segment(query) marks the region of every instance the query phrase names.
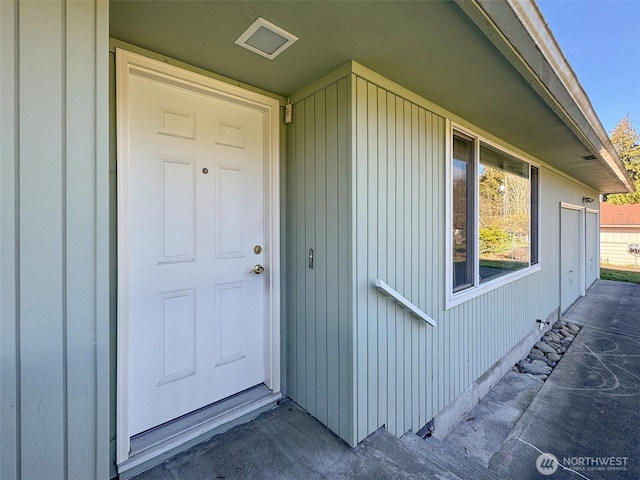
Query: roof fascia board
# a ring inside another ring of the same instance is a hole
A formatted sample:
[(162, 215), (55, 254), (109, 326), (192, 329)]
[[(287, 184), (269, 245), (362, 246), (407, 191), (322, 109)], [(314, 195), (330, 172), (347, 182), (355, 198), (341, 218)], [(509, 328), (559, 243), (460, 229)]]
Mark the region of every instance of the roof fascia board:
[(577, 79), (559, 48), (535, 3), (531, 0), (507, 0), (503, 3), (489, 0), (455, 0), (459, 6), (518, 71), (552, 110), (596, 157), (598, 162), (613, 174), (622, 190), (630, 192), (634, 190), (633, 184)]
[[(587, 123), (586, 134), (592, 145), (596, 146), (607, 165), (612, 169), (621, 180), (629, 192), (634, 192), (633, 182), (628, 174), (600, 120), (594, 110), (592, 105), (569, 63), (561, 50), (535, 2), (531, 0), (507, 0), (507, 2), (535, 42), (542, 54), (561, 83), (570, 98), (568, 104), (570, 108), (578, 109), (580, 113)], [(481, 0), (484, 4), (487, 0)]]

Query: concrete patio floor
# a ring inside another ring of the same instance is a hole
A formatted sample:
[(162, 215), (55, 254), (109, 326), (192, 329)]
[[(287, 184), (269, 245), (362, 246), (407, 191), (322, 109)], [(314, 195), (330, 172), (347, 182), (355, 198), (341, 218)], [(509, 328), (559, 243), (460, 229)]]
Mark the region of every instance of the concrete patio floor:
[[(564, 319), (584, 326), (567, 352), (514, 429), (498, 454), (493, 457), (490, 468), (504, 478), (533, 479), (543, 478), (564, 479), (640, 479), (640, 285), (599, 280), (591, 289), (586, 297), (573, 306)], [(546, 477), (542, 475), (533, 466), (542, 452), (553, 454), (559, 461), (556, 472)]]
[[(639, 479), (640, 474), (640, 286), (599, 280), (582, 300), (576, 303), (563, 319), (584, 326), (545, 384), (530, 375), (509, 372), (443, 440), (430, 437), (424, 440), (410, 432), (400, 439), (381, 429), (352, 449), (289, 400), (282, 401), (277, 408), (168, 460), (136, 477), (140, 480), (213, 479), (487, 479)], [(542, 453), (555, 455), (559, 462), (549, 461)]]

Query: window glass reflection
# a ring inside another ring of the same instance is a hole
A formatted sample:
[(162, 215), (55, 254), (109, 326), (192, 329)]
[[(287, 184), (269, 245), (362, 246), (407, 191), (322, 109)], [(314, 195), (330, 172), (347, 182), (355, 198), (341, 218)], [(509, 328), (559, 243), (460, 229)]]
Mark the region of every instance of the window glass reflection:
[(473, 253), (474, 249), (473, 238), (473, 211), (472, 207), (473, 191), (472, 187), (473, 177), (473, 159), (474, 151), (473, 140), (455, 135), (453, 143), (453, 242), (452, 248), (453, 252), (453, 282), (454, 292), (473, 284)]
[(479, 268), (480, 284), (511, 272), (529, 267), (530, 258), (530, 226), (531, 191), (529, 177), (529, 164), (509, 156), (485, 144), (480, 144), (479, 186)]

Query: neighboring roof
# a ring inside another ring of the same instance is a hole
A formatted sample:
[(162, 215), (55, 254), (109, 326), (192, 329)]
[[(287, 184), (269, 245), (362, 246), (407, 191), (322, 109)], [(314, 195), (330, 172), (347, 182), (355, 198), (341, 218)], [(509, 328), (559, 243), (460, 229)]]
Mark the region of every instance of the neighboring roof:
[(618, 205), (606, 203), (600, 203), (600, 222), (601, 226), (640, 226), (640, 204), (628, 204)]
[[(342, 65), (354, 61), (393, 81), (445, 110), (448, 118), (459, 123), (459, 119), (483, 130), (487, 138), (495, 137), (576, 179), (599, 193), (619, 193), (633, 191), (633, 185), (577, 79), (559, 48), (533, 0), (484, 0), (372, 2), (350, 1), (333, 2), (317, 1), (284, 2), (279, 0), (249, 1), (155, 1), (123, 0), (109, 3), (110, 35), (119, 40), (174, 59), (287, 98)], [(294, 45), (272, 61), (239, 47), (233, 42), (259, 16), (300, 37)]]

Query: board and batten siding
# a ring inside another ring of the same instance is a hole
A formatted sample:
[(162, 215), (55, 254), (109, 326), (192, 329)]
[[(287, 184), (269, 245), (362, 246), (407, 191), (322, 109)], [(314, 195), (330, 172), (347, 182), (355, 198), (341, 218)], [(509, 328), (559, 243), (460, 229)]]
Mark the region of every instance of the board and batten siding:
[[(444, 118), (380, 85), (358, 76), (354, 78), (354, 231), (355, 273), (354, 320), (356, 388), (357, 442), (382, 426), (397, 435), (418, 430), (462, 393), (536, 326), (535, 318), (545, 318), (557, 308), (558, 296), (552, 288), (558, 285), (557, 271), (538, 272), (447, 310), (445, 304), (446, 157), (445, 145), (448, 133)], [(416, 318), (372, 287), (376, 277), (381, 279), (437, 321), (435, 328)], [(557, 256), (557, 245), (551, 241), (542, 245), (541, 255), (548, 259)], [(557, 208), (555, 195), (543, 185), (540, 200)], [(541, 184), (550, 177), (543, 172)], [(554, 217), (547, 217), (553, 226)]]
[[(286, 196), (287, 200), (286, 235), (286, 263), (287, 367), (288, 395), (311, 414), (350, 444), (355, 445), (353, 433), (353, 370), (351, 240), (351, 181), (349, 144), (350, 134), (350, 83), (348, 78), (341, 78), (321, 88), (293, 104), (294, 122), (287, 126)], [(310, 249), (313, 249), (313, 268), (310, 268)]]
[[(447, 310), (446, 305), (446, 266), (447, 137), (449, 133), (444, 115), (431, 111), (428, 102), (379, 77), (350, 72), (346, 77), (310, 87), (304, 94), (294, 98), (294, 119), (288, 130), (287, 174), (288, 368), (290, 397), (353, 446), (382, 426), (398, 436), (421, 428), (458, 397), (520, 341), (537, 328), (536, 320), (557, 315), (560, 301), (560, 202), (576, 202), (595, 193), (553, 169), (540, 165), (540, 270)], [(378, 277), (438, 322), (433, 328), (379, 292), (373, 284)], [(315, 249), (315, 270), (308, 269), (308, 248)]]
[(63, 1), (33, 2), (0, 2), (0, 230), (0, 285), (0, 479), (73, 479), (108, 478), (110, 464), (109, 413), (108, 124), (108, 3), (100, 1), (70, 2)]
[(421, 428), (429, 419), (424, 414), (434, 409), (433, 385), (428, 380), (434, 367), (443, 361), (433, 355), (435, 346), (445, 341), (440, 328), (434, 328), (417, 319), (371, 286), (378, 277), (430, 316), (438, 318), (444, 292), (442, 283), (443, 273), (437, 259), (444, 257), (443, 229), (444, 224), (445, 172), (445, 119), (361, 77), (355, 77), (354, 148), (354, 177), (355, 311), (357, 439), (361, 440), (383, 424), (393, 433), (399, 435), (412, 428)]

